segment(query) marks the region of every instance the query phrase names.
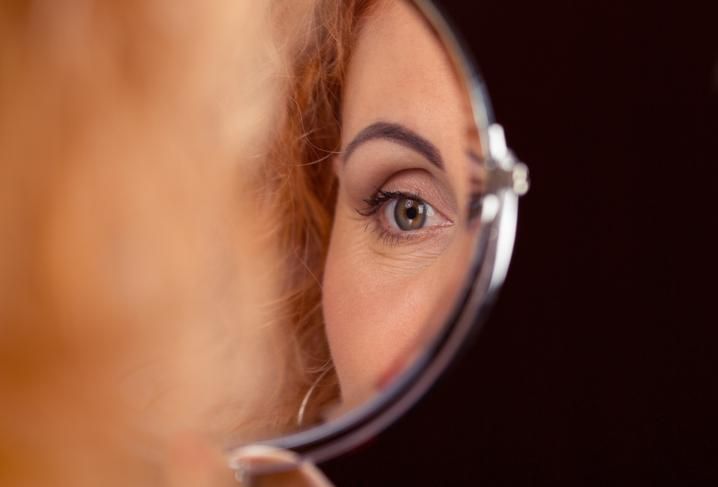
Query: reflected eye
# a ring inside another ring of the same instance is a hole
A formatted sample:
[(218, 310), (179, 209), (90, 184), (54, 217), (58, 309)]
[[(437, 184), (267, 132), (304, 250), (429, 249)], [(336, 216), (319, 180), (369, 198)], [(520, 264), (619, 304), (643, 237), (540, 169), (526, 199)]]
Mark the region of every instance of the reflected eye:
[(371, 218), (377, 230), (385, 242), (394, 244), (402, 241), (428, 238), (431, 234), (430, 230), (437, 230), (441, 227), (447, 227), (453, 224), (450, 220), (423, 199), (416, 195), (400, 192), (380, 191), (370, 199), (365, 200), (369, 207), (363, 210), (356, 210), (364, 217)]
[(400, 196), (393, 199), (386, 205), (385, 216), (388, 222), (394, 225), (399, 229), (405, 231), (417, 230), (424, 227), (428, 217), (434, 216), (434, 212), (433, 208), (423, 201), (419, 199), (407, 196)]

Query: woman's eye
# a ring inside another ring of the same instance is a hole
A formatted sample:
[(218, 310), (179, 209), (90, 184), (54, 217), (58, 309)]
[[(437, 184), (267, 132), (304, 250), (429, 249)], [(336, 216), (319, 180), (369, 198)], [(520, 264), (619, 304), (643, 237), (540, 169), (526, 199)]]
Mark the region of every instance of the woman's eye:
[(368, 204), (368, 208), (356, 211), (363, 217), (373, 221), (378, 232), (387, 242), (396, 243), (400, 240), (417, 238), (423, 235), (428, 238), (429, 234), (424, 234), (423, 230), (435, 229), (439, 227), (448, 227), (453, 225), (452, 221), (426, 201), (418, 196), (401, 192), (396, 192), (380, 190), (377, 194), (364, 201)]
[(409, 197), (402, 196), (391, 200), (386, 206), (385, 213), (386, 220), (395, 227), (403, 231), (410, 231), (420, 229), (424, 227), (429, 217), (433, 217), (436, 214), (431, 206), (421, 200)]

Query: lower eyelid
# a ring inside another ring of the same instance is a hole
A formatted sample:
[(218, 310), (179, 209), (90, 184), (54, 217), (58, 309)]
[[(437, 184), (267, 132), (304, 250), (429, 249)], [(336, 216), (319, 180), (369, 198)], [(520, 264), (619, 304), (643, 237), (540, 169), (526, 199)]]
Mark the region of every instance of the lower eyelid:
[(432, 242), (443, 235), (444, 233), (441, 227), (431, 227), (414, 231), (402, 232), (398, 232), (389, 230), (383, 225), (375, 222), (373, 231), (376, 232), (383, 245), (395, 247), (396, 246), (418, 244), (425, 242)]

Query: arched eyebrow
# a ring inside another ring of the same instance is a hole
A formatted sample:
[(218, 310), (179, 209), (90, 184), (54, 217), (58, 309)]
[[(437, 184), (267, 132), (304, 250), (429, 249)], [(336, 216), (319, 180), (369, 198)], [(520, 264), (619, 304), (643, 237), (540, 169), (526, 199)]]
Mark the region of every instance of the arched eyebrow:
[(358, 133), (352, 141), (347, 146), (343, 152), (343, 160), (345, 163), (356, 149), (362, 144), (371, 140), (382, 139), (396, 143), (408, 148), (420, 154), (435, 166), (443, 170), (445, 165), (438, 148), (428, 140), (410, 129), (400, 124), (385, 122), (376, 122), (366, 127)]

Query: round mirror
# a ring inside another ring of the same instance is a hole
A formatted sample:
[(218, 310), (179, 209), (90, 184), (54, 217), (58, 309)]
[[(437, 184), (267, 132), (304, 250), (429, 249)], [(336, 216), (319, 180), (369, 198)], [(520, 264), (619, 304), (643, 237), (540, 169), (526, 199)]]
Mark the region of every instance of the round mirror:
[(261, 207), (272, 215), (281, 215), (280, 245), (283, 300), (281, 307), (294, 348), (291, 385), (277, 393), (276, 410), (256, 420), (274, 424), (252, 438), (245, 429), (229, 442), (230, 465), (245, 474), (272, 470), (243, 461), (254, 445), (261, 444), (293, 451), (316, 463), (342, 453), (372, 437), (414, 403), (429, 387), (480, 325), (493, 296), (505, 276), (512, 249), (519, 196), (528, 190), (527, 170), (507, 148), (501, 127), (495, 124), (481, 79), (438, 9), (429, 1), (390, 0), (358, 1), (317, 0), (299, 17), (292, 34), (287, 105), (267, 162), (267, 183), (273, 198)]

